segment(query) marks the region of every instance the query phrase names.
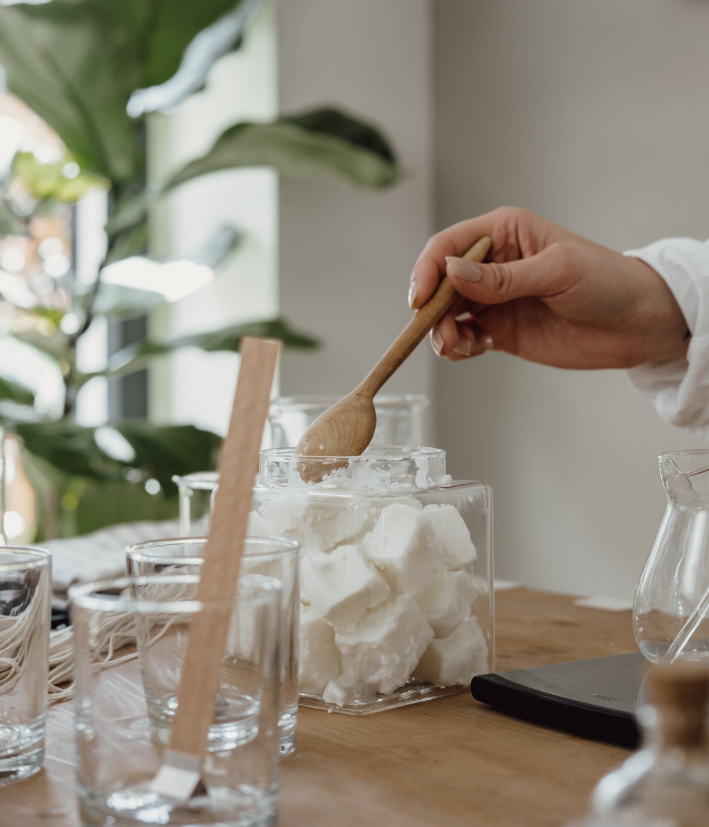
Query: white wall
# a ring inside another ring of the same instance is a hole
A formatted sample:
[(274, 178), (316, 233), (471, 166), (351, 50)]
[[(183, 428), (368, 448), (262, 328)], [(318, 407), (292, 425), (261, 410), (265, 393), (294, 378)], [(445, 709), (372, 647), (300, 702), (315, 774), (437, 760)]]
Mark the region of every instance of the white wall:
[[(212, 330), (248, 320), (270, 318), (278, 314), (277, 252), (278, 248), (278, 179), (272, 170), (257, 168), (215, 173), (180, 186), (154, 214), (154, 255), (175, 257), (197, 251), (221, 224), (233, 224), (245, 230), (244, 242), (219, 272), (215, 281), (185, 298), (152, 314), (150, 331), (159, 338)], [(149, 124), (151, 180), (161, 181), (181, 165), (208, 150), (216, 137), (227, 127), (242, 120), (267, 120), (277, 115), (277, 48), (273, 1), (265, 0), (240, 50), (223, 57), (211, 71), (205, 90), (191, 97), (170, 114), (153, 116)], [(222, 434), (226, 433), (237, 375), (238, 355), (226, 353), (209, 354), (188, 348), (151, 366), (149, 385), (151, 418), (164, 421), (190, 422)]]
[[(436, 0), (436, 136), (437, 224), (439, 228), (504, 204), (522, 205), (602, 244), (622, 251), (669, 235), (709, 236), (709, 4), (690, 0)], [(488, 479), (495, 493), (497, 575), (556, 590), (630, 597), (660, 523), (665, 499), (656, 471), (655, 454), (664, 450), (707, 446), (689, 434), (661, 423), (648, 403), (634, 395), (621, 372), (580, 373), (546, 368), (494, 353), (463, 365), (441, 364), (437, 369), (439, 443), (448, 450), (454, 474)]]
[[(358, 190), (331, 180), (282, 179), (280, 185), (280, 246), (279, 269), (281, 310), (292, 323), (321, 337), (325, 346), (317, 353), (287, 353), (282, 362), (281, 387), (283, 394), (346, 393), (359, 383), (410, 318), (405, 299), (412, 264), (432, 230), (432, 20), (429, 0), (278, 0), (280, 110), (285, 113), (325, 104), (339, 105), (379, 125), (393, 141), (409, 177), (394, 189), (381, 192)], [(432, 355), (423, 346), (385, 387), (387, 391), (432, 393)]]

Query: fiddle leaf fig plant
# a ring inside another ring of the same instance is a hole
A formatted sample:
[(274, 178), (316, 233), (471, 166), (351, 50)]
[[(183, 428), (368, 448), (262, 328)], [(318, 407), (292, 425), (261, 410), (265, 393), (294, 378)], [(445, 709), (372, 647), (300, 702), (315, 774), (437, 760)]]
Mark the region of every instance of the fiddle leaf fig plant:
[[(165, 299), (153, 290), (110, 283), (104, 272), (108, 265), (135, 256), (146, 258), (150, 245), (148, 214), (161, 197), (195, 177), (246, 166), (268, 166), (285, 175), (330, 175), (352, 185), (376, 190), (394, 185), (402, 174), (390, 144), (378, 129), (355, 116), (329, 106), (281, 117), (266, 123), (240, 122), (226, 128), (207, 153), (188, 162), (157, 187), (146, 184), (145, 118), (152, 112), (168, 110), (205, 86), (213, 62), (241, 45), (260, 3), (256, 0), (55, 0), (31, 3), (0, 0), (0, 60), (8, 90), (27, 104), (60, 138), (66, 153), (49, 162), (30, 151), (19, 151), (0, 177), (0, 238), (32, 238), (38, 219), (100, 187), (107, 193), (106, 252), (92, 282), (80, 281), (71, 268), (66, 273), (43, 272), (40, 291), (31, 278), (0, 272), (0, 300), (13, 307), (17, 315), (3, 335), (31, 348), (58, 367), (64, 385), (61, 418), (41, 416), (31, 389), (4, 367), (0, 349), (0, 422), (23, 439), (29, 470), (53, 484), (63, 505), (77, 509), (70, 530), (79, 532), (127, 518), (120, 491), (135, 506), (146, 498), (164, 498), (161, 517), (176, 511), (172, 474), (215, 468), (218, 437), (192, 426), (159, 426), (146, 422), (115, 423), (114, 434), (126, 444), (116, 454), (101, 429), (85, 428), (73, 421), (78, 390), (96, 376), (119, 377), (146, 367), (152, 358), (189, 346), (208, 351), (237, 351), (243, 334), (280, 337), (287, 347), (306, 349), (319, 345), (312, 336), (292, 329), (284, 318), (257, 319), (249, 323), (161, 341), (146, 339), (113, 355), (104, 370), (85, 373), (77, 368), (77, 349), (96, 318), (127, 319), (145, 314)], [(242, 233), (237, 227), (222, 227), (192, 259), (215, 270), (237, 249)], [(95, 506), (102, 487), (115, 508)], [(80, 515), (84, 492), (93, 512)]]

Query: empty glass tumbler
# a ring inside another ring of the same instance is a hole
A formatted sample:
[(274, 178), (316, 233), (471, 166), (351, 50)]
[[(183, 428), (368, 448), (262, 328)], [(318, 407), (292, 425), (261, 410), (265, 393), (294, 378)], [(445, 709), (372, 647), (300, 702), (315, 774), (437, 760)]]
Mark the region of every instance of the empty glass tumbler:
[[(372, 445), (403, 445), (416, 446), (424, 443), (424, 414), (429, 401), (424, 395), (405, 394), (401, 395), (378, 395), (374, 400), (377, 423)], [(277, 398), (271, 404), (269, 415), (269, 422), (272, 448), (294, 447), (308, 428), (326, 409), (339, 400), (339, 396), (294, 396)]]
[(44, 754), (49, 659), (48, 652), (51, 612), (51, 555), (47, 551), (34, 548), (5, 546), (0, 548), (0, 785), (24, 778), (38, 771), (42, 766)]
[(667, 508), (654, 544), (636, 589), (633, 617), (635, 636), (640, 649), (647, 658), (654, 662), (666, 656), (681, 630), (685, 641), (679, 652), (676, 646), (668, 654), (687, 659), (709, 659), (709, 505), (709, 450), (694, 450), (663, 454), (658, 457), (660, 477), (668, 498)]
[[(241, 566), (242, 575), (257, 574), (273, 577), (281, 584), (282, 592), (280, 638), (280, 689), (279, 740), (281, 756), (291, 754), (295, 748), (298, 699), (298, 643), (299, 633), (298, 544), (292, 541), (247, 536)], [(198, 575), (202, 564), (206, 537), (186, 537), (179, 539), (171, 539), (139, 543), (127, 548), (127, 571), (129, 575), (142, 576), (189, 574)]]
[[(281, 588), (273, 579), (256, 575), (241, 577), (237, 596), (232, 600), (195, 601), (199, 576), (132, 577), (75, 586), (70, 591), (75, 640), (77, 779), (81, 818), (84, 824), (135, 827), (146, 824), (235, 827), (274, 825), (277, 817), (278, 781), (278, 658)], [(201, 767), (203, 788), (184, 804), (155, 792), (151, 784), (161, 766), (170, 725), (178, 706), (178, 694), (190, 625), (196, 615), (205, 613), (211, 618), (223, 617), (224, 611), (230, 612), (230, 624), (207, 749)], [(136, 639), (139, 657), (133, 654)]]
[(206, 536), (209, 529), (210, 518), (213, 496), (218, 485), (219, 475), (216, 471), (210, 472), (198, 472), (181, 476), (176, 474), (171, 478), (178, 487), (179, 501), (179, 525), (180, 535), (186, 537)]
[(369, 448), (361, 457), (296, 457), (293, 449), (277, 449), (261, 452), (259, 483), (254, 490), (249, 534), (292, 538), (301, 545), (299, 682), (302, 704), (355, 714), (365, 714), (458, 692), (467, 689), (473, 676), (494, 669), (494, 632), (492, 578), (492, 491), (485, 482), (453, 481), (446, 472), (445, 452), (434, 448)]

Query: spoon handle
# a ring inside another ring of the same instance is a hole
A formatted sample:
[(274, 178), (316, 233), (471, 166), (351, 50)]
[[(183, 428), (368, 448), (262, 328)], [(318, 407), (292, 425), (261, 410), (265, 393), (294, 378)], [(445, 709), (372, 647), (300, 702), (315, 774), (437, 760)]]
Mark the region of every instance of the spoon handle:
[[(434, 295), (416, 313), (394, 342), (356, 390), (373, 397), (420, 343), (430, 330), (451, 306), (457, 294), (453, 285), (448, 278), (444, 277)], [(482, 262), (490, 249), (491, 241), (489, 237), (482, 237), (462, 257), (474, 262)]]

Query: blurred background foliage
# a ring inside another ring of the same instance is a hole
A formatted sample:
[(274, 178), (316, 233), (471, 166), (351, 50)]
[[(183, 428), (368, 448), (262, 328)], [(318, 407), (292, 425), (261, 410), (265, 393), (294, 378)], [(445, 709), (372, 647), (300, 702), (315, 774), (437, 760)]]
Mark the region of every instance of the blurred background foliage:
[[(291, 329), (285, 319), (265, 319), (166, 341), (142, 340), (113, 355), (104, 370), (86, 374), (77, 368), (77, 347), (96, 318), (127, 319), (142, 316), (166, 298), (162, 292), (104, 277), (109, 263), (136, 270), (148, 258), (150, 208), (167, 192), (196, 177), (236, 167), (269, 166), (286, 175), (333, 175), (355, 186), (378, 189), (393, 185), (402, 174), (389, 142), (374, 126), (331, 106), (283, 117), (268, 123), (237, 123), (224, 130), (207, 153), (190, 161), (159, 186), (146, 186), (145, 119), (153, 111), (167, 111), (204, 87), (211, 66), (223, 55), (241, 46), (259, 0), (52, 0), (37, 5), (0, 0), (0, 60), (9, 93), (0, 98), (0, 116), (7, 127), (13, 118), (24, 125), (25, 138), (9, 158), (0, 156), (0, 422), (16, 446), (14, 472), (27, 471), (39, 516), (35, 540), (77, 534), (117, 522), (175, 516), (178, 505), (172, 475), (214, 469), (221, 440), (216, 435), (190, 425), (157, 425), (141, 420), (114, 422), (99, 428), (82, 427), (74, 421), (77, 393), (93, 376), (118, 377), (146, 367), (152, 357), (188, 346), (210, 351), (237, 351), (243, 334), (282, 338), (286, 347), (313, 348), (318, 344), (311, 336)], [(71, 206), (97, 188), (107, 192), (106, 252), (91, 284), (76, 279)], [(236, 249), (243, 233), (236, 227), (223, 227), (192, 256), (192, 264), (215, 271)], [(22, 525), (9, 526), (5, 518), (5, 531), (12, 540), (21, 534)]]

